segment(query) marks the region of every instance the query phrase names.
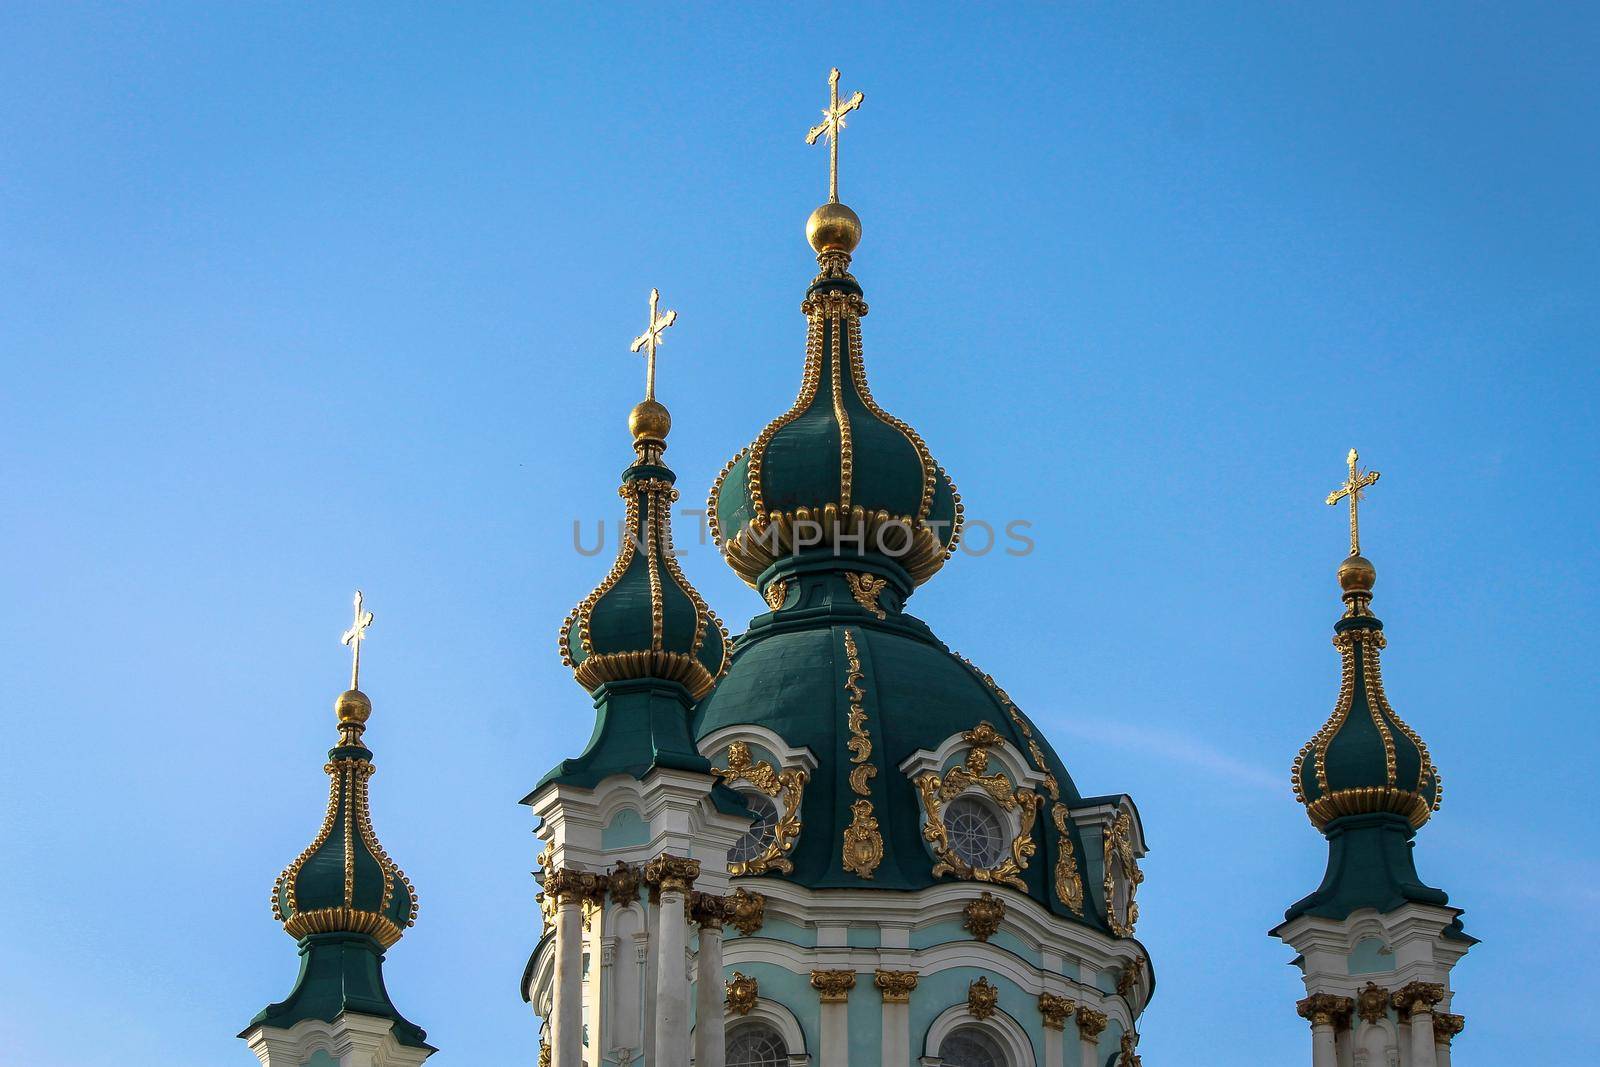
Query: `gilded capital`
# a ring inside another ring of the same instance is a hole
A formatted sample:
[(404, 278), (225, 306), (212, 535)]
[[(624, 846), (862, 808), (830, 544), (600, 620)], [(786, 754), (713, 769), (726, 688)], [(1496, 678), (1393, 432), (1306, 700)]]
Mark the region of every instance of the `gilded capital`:
[(644, 871), (645, 880), (659, 892), (674, 892), (687, 893), (700, 873), (700, 861), (664, 853), (647, 864)]
[(850, 991), (854, 988), (856, 980), (856, 972), (847, 970), (815, 970), (811, 972), (810, 983), (821, 995), (822, 1003), (846, 1003)]
[(597, 904), (603, 900), (607, 885), (606, 876), (569, 868), (563, 868), (544, 874), (544, 892), (547, 897), (556, 901), (558, 906), (577, 904)]
[(727, 908), (725, 898), (716, 895), (699, 892), (694, 892), (691, 897), (691, 919), (702, 929), (721, 930), (727, 914)]
[(963, 927), (970, 932), (975, 939), (985, 942), (997, 932), (1006, 915), (1006, 907), (1005, 902), (985, 889), (979, 897), (968, 902), (963, 909), (964, 913)]
[(884, 1003), (908, 1003), (912, 992), (918, 984), (918, 974), (914, 971), (890, 971), (881, 969), (874, 972), (874, 983), (881, 993)]
[(1402, 1018), (1408, 1019), (1419, 1013), (1431, 1012), (1444, 996), (1444, 988), (1442, 984), (1414, 981), (1394, 992), (1391, 997), (1391, 1004)]
[(745, 936), (751, 936), (763, 926), (766, 897), (762, 894), (740, 887), (732, 894), (725, 898), (726, 921), (737, 929)]
[(1442, 1012), (1435, 1012), (1433, 1029), (1436, 1040), (1448, 1047), (1452, 1042), (1454, 1037), (1460, 1034), (1464, 1030), (1465, 1020), (1463, 1015)]
[(1064, 1030), (1067, 1019), (1073, 1015), (1074, 1003), (1065, 997), (1048, 993), (1040, 993), (1038, 1000), (1038, 1006), (1043, 1019), (1043, 1025), (1048, 1029), (1059, 1031)]
[(1356, 1003), (1352, 998), (1323, 993), (1317, 993), (1307, 997), (1297, 1003), (1297, 1013), (1314, 1027), (1321, 1025), (1333, 1026), (1339, 1029), (1347, 1028)]
[(1094, 1010), (1084, 1005), (1080, 1005), (1077, 1009), (1075, 1016), (1081, 1039), (1091, 1042), (1096, 1042), (1108, 1025), (1108, 1015), (1104, 1012)]
[(726, 985), (725, 1006), (729, 1012), (743, 1016), (748, 1014), (755, 1005), (759, 997), (759, 992), (757, 979), (735, 971)]
[(984, 977), (981, 977), (969, 985), (968, 996), (968, 1010), (975, 1019), (985, 1020), (992, 1016), (996, 1010), (999, 990)]

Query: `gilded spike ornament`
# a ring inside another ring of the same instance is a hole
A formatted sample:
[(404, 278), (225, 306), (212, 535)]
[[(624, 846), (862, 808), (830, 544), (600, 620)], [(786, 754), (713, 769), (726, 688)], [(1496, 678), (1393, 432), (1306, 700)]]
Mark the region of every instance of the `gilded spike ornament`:
[(864, 94), (858, 91), (841, 106), (839, 90), (840, 71), (834, 67), (829, 73), (830, 105), (822, 111), (823, 121), (810, 129), (806, 136), (806, 143), (813, 146), (821, 137), (826, 137), (829, 144), (829, 203), (838, 203), (838, 150), (840, 133), (846, 126), (845, 115), (859, 108), (864, 101)]
[(1377, 483), (1381, 476), (1379, 471), (1361, 471), (1358, 465), (1358, 451), (1352, 448), (1347, 455), (1348, 479), (1325, 499), (1328, 506), (1335, 506), (1343, 500), (1348, 500), (1350, 531), (1350, 556), (1360, 556), (1358, 508), (1367, 488)]

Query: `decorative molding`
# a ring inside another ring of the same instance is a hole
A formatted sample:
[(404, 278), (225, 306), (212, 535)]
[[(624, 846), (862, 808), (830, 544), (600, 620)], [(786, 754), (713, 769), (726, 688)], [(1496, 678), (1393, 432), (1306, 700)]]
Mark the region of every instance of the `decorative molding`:
[[(931, 771), (918, 775), (915, 780), (926, 824), (922, 835), (932, 846), (937, 859), (931, 873), (936, 877), (948, 873), (964, 879), (1008, 884), (1027, 893), (1029, 887), (1020, 875), (1037, 848), (1032, 836), (1032, 825), (1044, 799), (1030, 789), (1014, 787), (1010, 779), (1000, 773), (988, 774), (989, 749), (1003, 741), (991, 723), (982, 721), (962, 735), (968, 749), (964, 762), (941, 775)], [(976, 868), (966, 862), (950, 845), (942, 811), (945, 804), (972, 787), (980, 788), (1005, 811), (1020, 813), (1020, 825), (1011, 843), (1010, 853), (992, 868)]]
[(620, 907), (630, 906), (640, 898), (640, 873), (638, 869), (620, 860), (607, 876), (607, 889), (611, 903)]
[(771, 610), (775, 612), (782, 608), (787, 598), (789, 583), (786, 579), (776, 579), (769, 583), (763, 593), (764, 599)]
[(1074, 1003), (1065, 997), (1048, 993), (1040, 993), (1038, 999), (1038, 1006), (1045, 1028), (1058, 1031), (1064, 1030), (1067, 1019), (1074, 1013)]
[(856, 982), (856, 973), (850, 970), (819, 970), (811, 971), (810, 984), (820, 993), (822, 1003), (843, 1003), (847, 1001), (849, 993), (854, 987)]
[(700, 861), (664, 853), (647, 863), (644, 870), (645, 880), (658, 892), (689, 892), (700, 873), (701, 866)]
[(1356, 1009), (1361, 1018), (1370, 1024), (1374, 1024), (1387, 1017), (1390, 1001), (1390, 991), (1369, 981), (1358, 993), (1356, 999)]
[(879, 596), (888, 583), (885, 578), (866, 573), (848, 572), (844, 575), (853, 597), (862, 608), (881, 620), (886, 618), (886, 612), (879, 606)]
[(1095, 1044), (1108, 1025), (1108, 1017), (1105, 1012), (1094, 1010), (1085, 1005), (1080, 1005), (1077, 1009), (1075, 1017), (1081, 1040)]
[(804, 789), (810, 776), (805, 769), (791, 768), (777, 771), (766, 761), (753, 762), (748, 744), (742, 740), (730, 743), (727, 750), (727, 768), (712, 767), (712, 773), (729, 785), (742, 781), (748, 782), (766, 796), (782, 802), (783, 810), (774, 827), (773, 838), (761, 854), (746, 861), (729, 863), (729, 873), (736, 876), (759, 874), (772, 870), (790, 874), (794, 865), (787, 857), (794, 847), (801, 829), (799, 814)]
[(543, 885), (545, 895), (555, 900), (558, 906), (573, 904), (590, 905), (603, 901), (607, 888), (608, 880), (607, 876), (569, 868), (563, 868), (545, 873)]
[(690, 918), (702, 929), (721, 930), (727, 914), (727, 904), (724, 897), (696, 891), (690, 895)]
[(750, 891), (742, 886), (724, 899), (726, 922), (736, 928), (745, 936), (752, 936), (764, 923), (766, 898), (763, 894)]
[(869, 800), (856, 800), (851, 806), (853, 819), (843, 832), (843, 851), (842, 860), (844, 868), (865, 879), (871, 879), (884, 856), (884, 846), (878, 822), (872, 815), (873, 807)]
[(982, 1021), (991, 1017), (996, 1012), (999, 992), (997, 987), (988, 982), (987, 977), (981, 976), (969, 985), (967, 1002), (969, 1011), (973, 1018)]
[(1006, 915), (1006, 906), (1003, 900), (984, 889), (980, 896), (968, 902), (964, 908), (963, 928), (969, 931), (976, 940), (987, 942), (998, 930)]
[(884, 1003), (908, 1003), (912, 992), (918, 984), (918, 973), (914, 971), (893, 971), (880, 969), (874, 972), (874, 983), (881, 993)]
[(1465, 1020), (1463, 1015), (1435, 1011), (1434, 1016), (1434, 1031), (1436, 1042), (1448, 1047), (1452, 1044), (1454, 1038), (1464, 1030)]
[(1142, 1060), (1136, 1051), (1139, 1037), (1136, 1031), (1130, 1029), (1125, 1031), (1122, 1035), (1119, 1047), (1118, 1067), (1142, 1067)]
[(726, 984), (725, 1008), (728, 1012), (742, 1016), (748, 1015), (759, 999), (758, 981), (755, 977), (747, 976), (738, 971), (734, 971), (731, 978)]
[(1054, 871), (1054, 886), (1058, 899), (1075, 914), (1082, 917), (1084, 913), (1084, 886), (1077, 862), (1075, 849), (1068, 825), (1069, 810), (1064, 803), (1057, 802), (1052, 805), (1052, 820), (1058, 832), (1057, 841), (1057, 859)]
[[(1135, 928), (1139, 913), (1135, 895), (1145, 876), (1139, 868), (1131, 838), (1132, 820), (1127, 809), (1118, 812), (1104, 832), (1104, 887), (1107, 921), (1114, 935), (1121, 937), (1131, 936)], [(1119, 878), (1126, 889), (1126, 902), (1119, 916), (1116, 895)]]
[(1125, 999), (1130, 999), (1136, 987), (1137, 982), (1143, 970), (1144, 958), (1141, 954), (1124, 961), (1117, 974), (1116, 987), (1117, 994)]

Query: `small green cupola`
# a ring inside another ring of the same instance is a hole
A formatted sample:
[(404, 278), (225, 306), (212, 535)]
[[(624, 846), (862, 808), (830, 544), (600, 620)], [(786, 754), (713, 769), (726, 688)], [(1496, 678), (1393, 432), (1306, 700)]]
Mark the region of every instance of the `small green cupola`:
[(373, 708), (370, 699), (358, 688), (360, 645), (374, 616), (362, 608), (362, 593), (355, 593), (355, 623), (342, 639), (354, 649), (351, 688), (338, 696), (335, 705), (338, 739), (323, 768), (331, 780), (323, 822), (313, 841), (287, 866), (274, 883), (271, 901), (273, 917), (299, 942), (301, 972), (289, 997), (257, 1014), (246, 1033), (258, 1027), (286, 1029), (307, 1018), (330, 1022), (346, 1011), (393, 1020), (393, 1035), (402, 1044), (426, 1049), (425, 1032), (402, 1017), (389, 999), (382, 977), (384, 954), (416, 920), (417, 902), (412, 884), (379, 843), (370, 815), (368, 784), (375, 771), (372, 752), (361, 740)]
[(727, 463), (711, 490), (708, 511), (712, 532), (732, 569), (748, 584), (768, 595), (771, 585), (785, 581), (784, 563), (814, 549), (904, 575), (908, 589), (930, 578), (954, 552), (961, 530), (962, 506), (954, 485), (916, 430), (878, 405), (868, 385), (862, 350), (861, 321), (868, 311), (860, 286), (848, 268), (862, 234), (860, 218), (835, 196), (811, 214), (805, 230), (820, 267), (800, 306), (808, 321), (805, 361), (798, 396), (790, 408), (767, 424), (754, 441)]
[[(649, 328), (632, 345), (647, 356), (646, 398), (631, 410), (628, 421), (635, 454), (618, 491), (627, 506), (618, 555), (608, 575), (568, 615), (560, 629), (559, 653), (578, 681), (594, 697), (597, 719), (589, 744), (580, 756), (563, 761), (543, 778), (534, 792), (552, 782), (590, 788), (610, 774), (623, 773), (642, 778), (651, 768), (666, 767), (709, 774), (710, 764), (695, 748), (687, 726), (691, 707), (711, 690), (726, 669), (731, 643), (726, 628), (680, 569), (673, 549), (671, 508), (679, 497), (674, 474), (661, 459), (671, 425), (670, 413), (654, 396), (654, 355), (663, 331), (676, 320), (676, 312), (657, 313), (658, 291), (651, 291)], [(718, 789), (718, 800), (744, 811), (732, 794)]]
[(1441, 778), (1421, 737), (1398, 716), (1385, 697), (1379, 656), (1386, 643), (1382, 623), (1370, 610), (1376, 575), (1374, 565), (1360, 553), (1357, 506), (1365, 488), (1378, 481), (1378, 472), (1360, 472), (1355, 449), (1348, 456), (1350, 479), (1326, 500), (1330, 505), (1349, 500), (1352, 550), (1336, 571), (1346, 609), (1334, 628), (1333, 643), (1341, 658), (1341, 686), (1332, 715), (1296, 756), (1292, 771), (1293, 790), (1312, 822), (1329, 840), (1329, 865), (1321, 888), (1288, 910), (1289, 919), (1307, 913), (1340, 920), (1360, 907), (1386, 912), (1408, 901), (1446, 905), (1447, 895), (1420, 882), (1412, 856), (1414, 834), (1441, 805)]

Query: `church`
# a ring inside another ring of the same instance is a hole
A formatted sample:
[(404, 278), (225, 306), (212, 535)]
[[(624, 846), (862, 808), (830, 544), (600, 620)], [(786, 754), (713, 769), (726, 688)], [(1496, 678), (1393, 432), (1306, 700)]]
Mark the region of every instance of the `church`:
[[(681, 492), (666, 455), (673, 418), (655, 396), (655, 351), (676, 317), (652, 290), (645, 332), (632, 342), (647, 364), (645, 396), (626, 418), (631, 441), (589, 442), (630, 459), (617, 488), (626, 533), (613, 564), (561, 623), (555, 650), (594, 704), (590, 743), (525, 786), (538, 842), (538, 892), (528, 900), (528, 965), (514, 981), (532, 1016), (527, 1062), (554, 1067), (907, 1067), (1140, 1067), (1140, 1021), (1155, 999), (1161, 948), (1138, 939), (1146, 834), (1135, 800), (1111, 782), (1079, 782), (1007, 689), (908, 610), (913, 594), (949, 561), (962, 536), (963, 507), (953, 479), (912, 424), (875, 401), (865, 361), (865, 288), (853, 270), (864, 224), (838, 197), (840, 133), (864, 96), (841, 98), (835, 69), (822, 119), (805, 138), (829, 151), (829, 195), (804, 226), (817, 270), (800, 292), (805, 331), (796, 399), (729, 459), (709, 491), (708, 520), (724, 561), (753, 592), (750, 620), (736, 637), (707, 605), (673, 550), (673, 507)], [(1377, 479), (1349, 452), (1344, 482), (1325, 502), (1349, 509), (1349, 552), (1335, 571), (1340, 600), (1304, 608), (1331, 611), (1340, 678), (1326, 722), (1311, 719), (1284, 789), (1328, 842), (1327, 869), (1273, 930), (1304, 982), (1283, 988), (1282, 1012), (1303, 1018), (1313, 1067), (1446, 1067), (1465, 1020), (1451, 1011), (1453, 967), (1474, 943), (1444, 892), (1423, 882), (1412, 854), (1417, 834), (1442, 803), (1441, 777), (1421, 736), (1385, 700), (1380, 663), (1386, 632), (1371, 610), (1377, 570), (1360, 549), (1359, 502)], [(265, 1067), (417, 1067), (436, 1052), (421, 1025), (427, 1005), (395, 1005), (383, 983), (388, 954), (418, 917), (417, 892), (380, 843), (368, 802), (375, 757), (363, 737), (374, 706), (359, 688), (360, 646), (373, 617), (356, 595), (350, 688), (337, 697), (324, 821), (271, 887), (271, 915), (298, 944), (299, 972), (284, 1000), (262, 1008), (239, 1035)]]

